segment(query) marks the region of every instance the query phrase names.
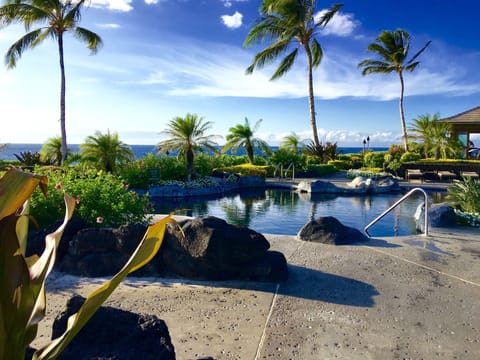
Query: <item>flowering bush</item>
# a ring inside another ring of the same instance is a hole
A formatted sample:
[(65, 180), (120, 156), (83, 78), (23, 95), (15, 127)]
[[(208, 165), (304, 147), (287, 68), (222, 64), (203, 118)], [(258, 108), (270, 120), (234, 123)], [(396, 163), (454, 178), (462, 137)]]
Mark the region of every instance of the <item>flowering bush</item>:
[(146, 214), (153, 212), (148, 196), (140, 196), (136, 193), (128, 190), (128, 187), (121, 178), (110, 173), (91, 171), (80, 171), (74, 168), (65, 170), (61, 169), (52, 170), (37, 168), (36, 173), (47, 175), (49, 179), (48, 186), (48, 197), (44, 197), (38, 190), (33, 193), (31, 203), (31, 213), (40, 226), (47, 226), (62, 218), (63, 210), (62, 202), (64, 191), (72, 195), (77, 201), (76, 215), (80, 216), (92, 226), (118, 226), (130, 222), (146, 222)]
[(458, 209), (454, 209), (455, 215), (456, 213), (457, 221), (461, 224), (467, 226), (476, 227), (480, 228), (480, 213), (475, 214), (471, 213), (466, 213)]

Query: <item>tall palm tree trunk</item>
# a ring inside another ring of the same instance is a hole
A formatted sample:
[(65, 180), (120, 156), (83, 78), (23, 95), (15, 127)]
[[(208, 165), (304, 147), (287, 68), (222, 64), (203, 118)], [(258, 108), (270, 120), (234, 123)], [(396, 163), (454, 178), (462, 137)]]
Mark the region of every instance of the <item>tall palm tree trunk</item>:
[(65, 107), (66, 89), (66, 81), (65, 72), (64, 57), (63, 42), (63, 38), (62, 34), (58, 34), (58, 42), (59, 58), (61, 78), (60, 91), (60, 117), (61, 139), (61, 161), (62, 165), (65, 162), (67, 154), (67, 140), (65, 120), (66, 106)]
[(194, 154), (193, 149), (189, 148), (186, 152), (186, 158), (187, 172), (187, 176), (188, 180), (191, 180), (192, 174), (194, 174)]
[(318, 137), (315, 108), (314, 98), (313, 79), (313, 74), (312, 55), (308, 44), (305, 44), (304, 47), (307, 55), (308, 63), (308, 86), (309, 102), (310, 120), (312, 129), (313, 141), (315, 146), (318, 147), (320, 144)]
[(399, 103), (399, 107), (401, 123), (402, 131), (402, 139), (404, 143), (404, 147), (405, 151), (409, 151), (408, 146), (408, 137), (405, 119), (403, 106), (404, 88), (404, 81), (403, 77), (402, 72), (398, 72), (400, 80), (401, 86), (400, 98)]
[(245, 146), (245, 147), (250, 164), (254, 164), (254, 157), (253, 146), (249, 143), (248, 142)]

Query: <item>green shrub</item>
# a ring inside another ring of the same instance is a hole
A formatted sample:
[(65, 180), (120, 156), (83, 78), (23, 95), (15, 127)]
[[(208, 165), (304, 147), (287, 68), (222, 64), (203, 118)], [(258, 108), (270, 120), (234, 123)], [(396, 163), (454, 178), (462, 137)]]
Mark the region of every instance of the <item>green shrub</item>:
[(401, 163), (418, 161), (419, 160), (422, 158), (420, 154), (413, 152), (405, 152), (405, 153), (401, 155), (400, 160)]
[(239, 174), (243, 176), (258, 176), (263, 178), (273, 175), (273, 167), (264, 165), (260, 166), (256, 165), (252, 165), (247, 163), (247, 164), (238, 165), (226, 167), (217, 168), (216, 170), (224, 172), (229, 172)]
[(385, 152), (369, 152), (365, 154), (364, 159), (364, 166), (368, 167), (377, 168), (382, 168), (385, 161)]
[(329, 164), (311, 164), (313, 165), (308, 165), (307, 172), (312, 176), (322, 176), (332, 174), (338, 171), (336, 169), (333, 165)]
[(351, 169), (353, 164), (351, 160), (332, 160), (328, 161), (329, 166), (330, 165), (332, 165), (338, 170), (346, 170)]
[(128, 190), (127, 186), (121, 178), (110, 173), (91, 171), (80, 171), (76, 169), (44, 171), (39, 168), (35, 172), (45, 174), (49, 177), (48, 188), (49, 197), (45, 197), (38, 191), (33, 193), (31, 203), (31, 213), (41, 227), (47, 226), (62, 218), (63, 210), (63, 193), (66, 192), (78, 200), (76, 213), (92, 226), (118, 226), (130, 222), (145, 222), (146, 214), (151, 213), (152, 209), (147, 195), (141, 196), (134, 192)]

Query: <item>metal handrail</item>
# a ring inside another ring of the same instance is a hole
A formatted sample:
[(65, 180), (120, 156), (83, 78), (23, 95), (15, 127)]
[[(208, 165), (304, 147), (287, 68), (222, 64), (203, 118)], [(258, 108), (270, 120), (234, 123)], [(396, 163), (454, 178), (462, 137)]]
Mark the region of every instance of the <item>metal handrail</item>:
[(288, 171), (292, 168), (292, 181), (294, 180), (295, 176), (295, 166), (293, 162), (291, 162), (284, 172), (284, 177), (287, 178)]
[(376, 223), (406, 199), (413, 193), (418, 191), (424, 194), (424, 231), (423, 236), (428, 236), (428, 195), (424, 189), (420, 188), (414, 188), (411, 190), (391, 206), (376, 218), (367, 225), (364, 229), (365, 233), (370, 237), (371, 236), (368, 232), (368, 229)]
[(280, 171), (280, 178), (282, 175), (283, 169), (283, 165), (284, 164), (280, 163), (278, 164), (277, 164), (274, 170), (273, 177), (277, 176), (276, 175), (277, 170), (280, 168), (281, 168)]

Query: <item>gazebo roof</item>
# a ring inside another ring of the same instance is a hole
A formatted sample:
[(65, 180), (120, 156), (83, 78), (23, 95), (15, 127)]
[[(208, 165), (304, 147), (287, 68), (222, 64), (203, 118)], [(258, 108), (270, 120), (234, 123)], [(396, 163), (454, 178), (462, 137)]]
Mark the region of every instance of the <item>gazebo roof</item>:
[(441, 119), (441, 121), (444, 121), (452, 124), (453, 125), (459, 124), (472, 125), (480, 125), (480, 106), (479, 106), (463, 112), (446, 118)]

